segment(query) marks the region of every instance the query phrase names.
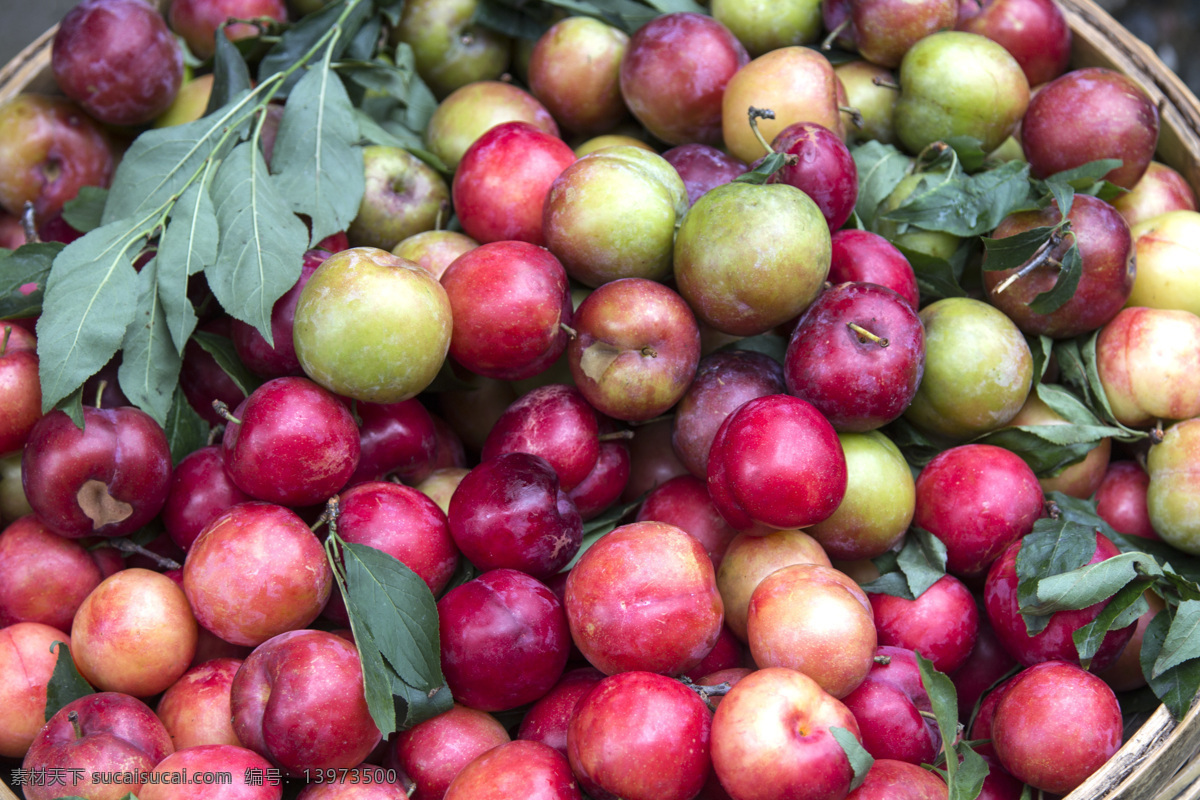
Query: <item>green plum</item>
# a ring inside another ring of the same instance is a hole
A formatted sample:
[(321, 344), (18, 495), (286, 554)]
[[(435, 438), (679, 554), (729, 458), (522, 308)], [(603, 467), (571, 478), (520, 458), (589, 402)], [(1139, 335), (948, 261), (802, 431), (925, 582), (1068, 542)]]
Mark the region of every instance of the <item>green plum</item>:
[(1173, 425), (1165, 432), (1162, 442), (1151, 447), (1147, 461), (1147, 469), (1150, 477), (1146, 500), (1151, 525), (1164, 541), (1192, 555), (1200, 555), (1200, 419), (1194, 418)]

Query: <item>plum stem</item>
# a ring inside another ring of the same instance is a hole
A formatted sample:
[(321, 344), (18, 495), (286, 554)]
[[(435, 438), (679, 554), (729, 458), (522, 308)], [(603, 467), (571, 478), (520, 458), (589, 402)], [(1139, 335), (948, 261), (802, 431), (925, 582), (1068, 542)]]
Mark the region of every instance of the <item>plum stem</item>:
[(182, 565), (173, 559), (154, 552), (126, 538), (114, 538), (106, 541), (103, 545), (110, 547), (125, 555), (137, 554), (149, 559), (162, 569), (169, 570), (181, 569)]
[(212, 406), (215, 412), (221, 417), (227, 421), (236, 424), (242, 424), (241, 420), (233, 416), (229, 409), (227, 404), (220, 400), (212, 400)]
[(1044, 504), (1044, 508), (1048, 517), (1053, 520), (1059, 519), (1061, 515), (1061, 510), (1055, 501), (1051, 500), (1047, 500)]
[(891, 657), (884, 655), (878, 655), (873, 658), (873, 663), (883, 666), (888, 666), (891, 662)]
[(872, 83), (876, 86), (883, 88), (899, 91), (902, 87), (894, 81), (878, 76), (874, 76), (872, 79)]
[(870, 341), (874, 342), (881, 347), (886, 347), (890, 344), (888, 339), (877, 335), (857, 324), (852, 322), (847, 324), (848, 328), (857, 335), (860, 343), (864, 344)]
[(598, 441), (603, 442), (619, 440), (628, 440), (634, 438), (634, 431), (626, 429), (598, 435)]
[(41, 242), (36, 229), (35, 214), (33, 203), (27, 200), (21, 217), (21, 223), (26, 242), (26, 244), (35, 244)]
[(68, 720), (72, 726), (76, 739), (81, 739), (83, 735), (77, 711), (73, 710), (67, 714)]
[(847, 17), (828, 34), (822, 41), (820, 47), (823, 51), (828, 51), (832, 49), (834, 41), (842, 34), (851, 23), (851, 19)]
[(775, 120), (775, 112), (770, 109), (761, 109), (751, 106), (748, 109), (749, 124), (754, 135), (762, 147), (766, 150), (767, 154), (771, 154), (775, 152), (758, 128), (757, 119), (761, 118)]
[(12, 325), (5, 325), (4, 328), (3, 338), (0, 342), (0, 357), (5, 356), (10, 336), (12, 332)]
[(642, 355), (648, 357), (653, 358), (657, 358), (658, 354), (656, 350), (648, 345), (643, 347), (640, 351)]
[(102, 404), (103, 394), (107, 387), (108, 383), (107, 379), (101, 379), (98, 384), (94, 403), (94, 407), (98, 409), (102, 408)]
[(219, 436), (223, 434), (224, 429), (224, 425), (217, 425), (210, 428), (206, 441), (206, 446), (213, 446)]
[(337, 495), (328, 498), (325, 509), (311, 527), (310, 530), (314, 531), (323, 524), (328, 525), (330, 536), (337, 536), (337, 521), (340, 516), (340, 507)]
[(1164, 436), (1163, 420), (1161, 418), (1156, 421), (1155, 427), (1149, 432), (1149, 438), (1152, 445), (1162, 444)]
[(560, 323), (560, 328), (565, 331), (570, 339), (576, 339), (578, 335), (576, 330), (569, 326), (564, 323)]
[(712, 709), (715, 707), (710, 698), (725, 696), (731, 689), (733, 685), (727, 681), (710, 686), (701, 685), (696, 683), (686, 676), (679, 676), (678, 680), (695, 693)]
[(864, 125), (864, 119), (860, 110), (851, 106), (845, 106), (839, 105), (839, 111), (847, 114), (850, 116), (852, 124), (858, 129), (862, 129)]
[(994, 290), (995, 295), (1001, 293), (1018, 280), (1024, 277), (1040, 266), (1046, 263), (1061, 267), (1060, 263), (1049, 254), (1063, 241), (1063, 234), (1056, 229), (1046, 241), (1022, 267), (999, 284)]

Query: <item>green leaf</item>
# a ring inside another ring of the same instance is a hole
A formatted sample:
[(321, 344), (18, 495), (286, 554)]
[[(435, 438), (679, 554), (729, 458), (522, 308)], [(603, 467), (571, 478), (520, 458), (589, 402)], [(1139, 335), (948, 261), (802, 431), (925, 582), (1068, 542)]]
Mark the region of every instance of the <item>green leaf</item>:
[(350, 612), (350, 603), (346, 587), (339, 576), (339, 587), (346, 604), (352, 632), (359, 655), (363, 675), (365, 700), (372, 719), (385, 737), (397, 729), (396, 711), (393, 690), (393, 671), (386, 664), (376, 642), (360, 617), (358, 608)]
[(39, 369), (42, 391), (43, 411), (48, 411), (106, 364), (119, 349), (135, 310), (133, 301), (137, 294), (137, 274), (132, 265), (131, 252), (136, 253), (147, 235), (141, 226), (122, 220), (102, 226), (68, 245), (56, 258), (48, 279), (43, 310), (37, 326)]
[(84, 430), (85, 426), (83, 414), (83, 385), (57, 403), (54, 409), (63, 411), (80, 430)]
[(137, 277), (137, 305), (135, 313), (126, 330), (122, 345), (122, 362), (118, 371), (120, 387), (131, 403), (146, 412), (161, 425), (165, 425), (172, 404), (174, 389), (178, 382), (182, 358), (175, 346), (167, 326), (163, 306), (159, 299), (158, 270), (159, 257), (144, 265)]
[(411, 131), (424, 132), (439, 103), (430, 89), (417, 73), (415, 55), (410, 45), (402, 43), (396, 46), (394, 57), (395, 65), (409, 74), (409, 86), (405, 101), (405, 110), (404, 123)]
[(982, 148), (982, 141), (974, 137), (968, 136), (953, 136), (944, 139), (945, 144), (949, 145), (956, 153), (963, 169), (968, 172), (975, 172), (983, 166), (987, 155)]
[(261, 153), (252, 141), (236, 146), (216, 171), (212, 186), (220, 238), (216, 261), (204, 271), (210, 288), (227, 313), (259, 330), (269, 344), (274, 344), (270, 321), (274, 303), (298, 281), (308, 236), (305, 226), (293, 213), (272, 182)]
[(1073, 640), (1083, 668), (1087, 670), (1109, 630), (1118, 630), (1134, 623), (1149, 607), (1144, 597), (1147, 582), (1135, 580), (1128, 583), (1115, 594), (1096, 618), (1073, 633)]
[(1200, 688), (1200, 660), (1189, 660), (1156, 675), (1153, 668), (1160, 656), (1172, 621), (1169, 613), (1158, 613), (1146, 628), (1140, 653), (1140, 663), (1150, 688), (1177, 721), (1183, 720)]
[(874, 758), (864, 748), (858, 738), (850, 731), (844, 728), (836, 726), (830, 726), (829, 731), (842, 749), (848, 760), (853, 772), (853, 776), (850, 786), (850, 791), (857, 789), (865, 780), (874, 762)]
[(189, 277), (216, 263), (219, 232), (213, 204), (207, 189), (207, 181), (202, 179), (190, 185), (174, 206), (170, 219), (160, 240), (156, 260), (158, 264), (158, 296), (163, 308), (166, 325), (177, 353), (181, 355), (197, 323), (197, 317), (187, 294)]
[(997, 271), (1017, 269), (1026, 264), (1049, 240), (1057, 228), (1048, 226), (1029, 229), (1010, 236), (999, 238), (983, 237), (983, 242), (985, 254), (982, 269), (989, 271)]
[(882, 572), (879, 578), (860, 586), (863, 591), (869, 594), (882, 594), (899, 597), (908, 600), (915, 600), (908, 582), (903, 572), (898, 570), (889, 572)]
[(287, 198), (292, 211), (307, 215), (311, 220), (311, 244), (315, 244), (330, 235), (346, 230), (359, 211), (365, 188), (362, 150), (355, 145), (358, 135), (350, 100), (340, 79), (325, 66), (313, 66), (296, 85), (287, 102), (275, 143), (272, 158), (275, 186), (281, 196)]
[(1101, 426), (1067, 425), (1032, 425), (1007, 427), (978, 437), (974, 442), (1002, 447), (1020, 456), (1039, 477), (1051, 477), (1058, 474), (1064, 469), (1083, 460), (1113, 429)]
[(400, 729), (405, 730), (449, 710), (453, 705), (453, 697), (447, 685), (437, 687), (429, 692), (420, 691), (402, 681), (393, 670), (391, 690), (395, 699), (396, 713)]
[(137, 138), (126, 152), (115, 174), (102, 220), (106, 225), (122, 219), (155, 216), (166, 209), (204, 169), (205, 162), (212, 158), (219, 158), (246, 128), (257, 100), (255, 95), (243, 92), (216, 112), (191, 123), (146, 131)]
[[(259, 62), (258, 77), (260, 83), (274, 75), (285, 72), (298, 63), (310, 64), (322, 55), (314, 51), (336, 26), (338, 34), (329, 51), (331, 59), (338, 59), (345, 51), (359, 30), (371, 16), (372, 11), (371, 4), (365, 0), (341, 0), (304, 17), (286, 31)], [(289, 74), (280, 90), (280, 94), (286, 96), (300, 79), (304, 71), (303, 67)]]
[[(1048, 177), (1045, 182), (1049, 185), (1057, 184), (1070, 186), (1077, 190), (1085, 190), (1101, 179), (1111, 171), (1122, 166), (1123, 162), (1119, 159), (1101, 159), (1085, 163), (1077, 167), (1057, 173)], [(1066, 216), (1068, 210), (1063, 210), (1062, 215)]]
[(1050, 337), (1043, 335), (1036, 336), (1024, 335), (1033, 359), (1033, 378), (1035, 387), (1040, 387), (1051, 358), (1054, 340)]
[(958, 768), (948, 786), (948, 800), (976, 800), (979, 796), (989, 771), (988, 762), (974, 750), (965, 743), (961, 743), (954, 748), (962, 760)]
[(494, 0), (478, 0), (472, 22), (509, 37), (536, 41), (549, 27), (549, 15), (532, 13), (533, 9), (528, 7), (516, 8)]
[(353, 112), (354, 118), (358, 126), (359, 136), (362, 140), (375, 144), (401, 148), (412, 151), (421, 146), (422, 142), (420, 136), (400, 123), (389, 121), (387, 125), (377, 120), (364, 110), (356, 108)]
[(240, 94), (249, 91), (252, 85), (248, 68), (240, 50), (225, 36), (218, 34), (215, 38), (215, 49), (212, 68), (213, 83), (205, 115), (211, 114), (229, 103)]
[(1048, 614), (1063, 610), (1075, 610), (1087, 608), (1108, 599), (1131, 582), (1152, 580), (1161, 574), (1161, 569), (1151, 556), (1140, 553), (1125, 553), (1094, 564), (1088, 564), (1061, 574), (1044, 576), (1038, 581), (1035, 601), (1023, 607), (1023, 611), (1027, 610), (1033, 613)]
[(460, 554), (458, 564), (454, 573), (444, 589), (442, 593), (443, 596), (451, 590), (477, 577), (479, 573), (478, 569), (467, 559)]
[[(338, 540), (345, 570), (347, 610), (360, 622), (357, 628), (366, 631), (378, 647), (378, 651), (394, 671), (395, 677), (412, 691), (432, 698), (436, 691), (450, 697), (441, 670), (438, 620), (436, 602), (423, 580), (391, 555), (367, 546)], [(431, 708), (410, 708), (411, 724), (421, 721)], [(414, 696), (410, 693), (403, 696), (411, 703)]]
[[(0, 319), (10, 319), (36, 316), (41, 313), (45, 287), (55, 258), (66, 246), (58, 242), (21, 245), (17, 250), (0, 252)], [(21, 287), (34, 282), (39, 288), (27, 295), (21, 293)]]
[(1059, 271), (1053, 288), (1037, 295), (1028, 305), (1031, 310), (1039, 314), (1050, 314), (1065, 305), (1075, 294), (1082, 272), (1082, 258), (1077, 244), (1073, 243), (1060, 262)]
[(244, 394), (248, 396), (262, 383), (261, 378), (253, 373), (240, 361), (230, 337), (206, 331), (197, 331), (192, 335), (200, 347), (211, 355), (221, 368)]
[(171, 452), (173, 464), (177, 464), (186, 456), (205, 445), (211, 429), (207, 421), (201, 417), (188, 402), (181, 387), (176, 386), (172, 398), (172, 402), (164, 429)]
[(75, 700), (95, 693), (95, 691), (79, 673), (71, 656), (68, 645), (61, 641), (55, 641), (50, 646), (51, 653), (57, 650), (55, 665), (49, 682), (46, 688), (46, 704), (44, 720), (48, 721), (62, 708)]
[(755, 168), (734, 178), (732, 182), (740, 182), (758, 185), (766, 184), (773, 175), (785, 166), (788, 157), (786, 153), (778, 152), (772, 152), (764, 157)]
[(974, 175), (959, 174), (930, 186), (924, 191), (919, 187), (896, 208), (883, 214), (880, 218), (916, 226), (928, 231), (943, 231), (960, 237), (977, 236), (992, 230), (1013, 210), (1026, 204), (1030, 193), (1028, 164), (1014, 161), (1004, 163), (993, 169)]
[[(949, 677), (935, 669), (932, 663), (917, 651), (916, 658), (922, 685), (928, 694), (932, 709), (942, 741), (944, 750), (949, 750), (953, 742), (957, 739), (959, 721), (957, 696), (955, 686)], [(947, 786), (954, 786), (959, 766), (957, 757), (946, 757)]]
[(70, 226), (81, 233), (86, 233), (100, 226), (104, 208), (108, 195), (108, 189), (94, 186), (82, 186), (75, 197), (65, 203), (62, 210), (62, 217)]
[(380, 15), (373, 15), (367, 19), (350, 40), (344, 52), (344, 57), (352, 59), (369, 59), (373, 57), (381, 39), (383, 21)]
[(947, 553), (945, 544), (930, 532), (913, 524), (906, 536), (905, 543), (897, 557), (897, 565), (904, 576), (913, 598), (918, 598), (935, 583), (945, 576)]
[(910, 467), (919, 470), (929, 463), (945, 447), (931, 438), (914, 426), (905, 417), (899, 417), (882, 429), (884, 434), (900, 449)]
[(1152, 677), (1158, 677), (1169, 670), (1186, 662), (1200, 657), (1200, 601), (1191, 600), (1182, 602), (1175, 611), (1169, 628), (1166, 633), (1161, 650), (1153, 664)]
[(911, 162), (910, 158), (894, 146), (871, 140), (851, 150), (859, 178), (859, 187), (855, 210), (868, 230), (874, 230), (878, 207), (887, 198), (906, 175)]
[(1049, 620), (1049, 616), (1025, 611), (1036, 606), (1039, 601), (1038, 588), (1041, 580), (1077, 569), (1085, 565), (1095, 553), (1096, 536), (1091, 528), (1068, 520), (1039, 519), (1034, 524), (1033, 531), (1023, 539), (1016, 560), (1018, 602), (1029, 636), (1042, 632)]
[[(958, 279), (959, 270), (954, 261), (950, 261), (897, 245), (897, 247), (913, 268), (923, 304), (947, 297), (964, 297), (968, 294), (960, 285)], [(958, 252), (967, 253), (966, 248), (961, 247), (955, 255), (957, 260)]]
[[(1100, 426), (1100, 421), (1092, 411), (1073, 393), (1058, 384), (1039, 383), (1036, 388), (1038, 396), (1046, 405), (1070, 423), (1087, 426)], [(1117, 433), (1111, 435), (1120, 435), (1124, 432), (1116, 429)]]
[(691, 0), (644, 0), (646, 4), (663, 14), (676, 13), (693, 13), (706, 15), (710, 12), (705, 7)]

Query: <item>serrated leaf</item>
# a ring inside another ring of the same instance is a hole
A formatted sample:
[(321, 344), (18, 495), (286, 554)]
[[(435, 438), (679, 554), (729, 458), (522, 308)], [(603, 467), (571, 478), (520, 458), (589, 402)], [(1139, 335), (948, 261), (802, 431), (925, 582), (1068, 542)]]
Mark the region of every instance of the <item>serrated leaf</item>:
[(1056, 311), (1073, 298), (1082, 274), (1082, 258), (1077, 244), (1073, 243), (1060, 261), (1059, 269), (1054, 287), (1037, 295), (1028, 305), (1033, 312), (1040, 314), (1049, 314)]
[(911, 164), (909, 157), (893, 146), (874, 141), (869, 141), (851, 150), (859, 178), (859, 186), (855, 210), (868, 230), (874, 230), (878, 207), (887, 198), (906, 175)]
[(437, 687), (429, 692), (420, 691), (404, 682), (392, 670), (392, 683), (391, 690), (395, 699), (396, 715), (400, 730), (406, 730), (426, 720), (448, 711), (454, 704), (452, 695), (448, 687), (444, 685)]
[(960, 743), (955, 749), (962, 760), (953, 778), (948, 785), (948, 800), (976, 800), (979, 796), (989, 771), (988, 762), (974, 750), (965, 743)]
[(326, 66), (312, 66), (296, 85), (288, 99), (275, 142), (272, 158), (275, 185), (281, 196), (287, 198), (292, 211), (308, 215), (311, 221), (310, 245), (314, 245), (329, 235), (346, 230), (359, 211), (365, 188), (362, 151), (356, 145), (358, 130), (353, 117), (350, 100), (340, 79)]
[(880, 218), (916, 226), (925, 230), (946, 232), (960, 237), (977, 236), (992, 230), (1013, 210), (1026, 204), (1030, 193), (1028, 164), (1014, 161), (1004, 163), (993, 169), (974, 175), (960, 174), (933, 184), (923, 191), (919, 187), (896, 208), (886, 212)]
[(115, 174), (102, 220), (106, 225), (122, 219), (146, 217), (166, 208), (203, 171), (205, 162), (211, 158), (219, 159), (247, 126), (257, 99), (252, 93), (242, 92), (215, 113), (190, 123), (145, 131), (137, 138), (126, 152)]
[(963, 170), (970, 172), (975, 172), (983, 166), (987, 155), (982, 148), (982, 141), (974, 137), (964, 135), (948, 137), (943, 141), (955, 151)]
[(1072, 208), (1075, 191), (1073, 186), (1069, 182), (1054, 180), (1049, 180), (1045, 183), (1053, 201), (1059, 210), (1062, 218), (1066, 218)]
[(850, 731), (844, 728), (836, 726), (830, 726), (829, 731), (845, 754), (853, 772), (853, 776), (850, 785), (850, 791), (857, 789), (865, 780), (875, 759), (864, 748), (858, 738)]
[(248, 67), (245, 60), (235, 44), (223, 35), (216, 35), (215, 40), (215, 47), (212, 70), (213, 82), (205, 115), (211, 114), (226, 105), (243, 92), (248, 92), (252, 86)]
[(176, 386), (172, 398), (172, 403), (164, 427), (173, 462), (176, 466), (184, 457), (204, 446), (211, 429), (209, 424), (189, 404), (181, 387)]
[(1035, 388), (1040, 387), (1052, 355), (1054, 339), (1044, 335), (1034, 336), (1026, 334), (1025, 339), (1030, 349), (1033, 362), (1033, 379)]
[(884, 572), (875, 580), (859, 586), (863, 591), (870, 594), (882, 594), (899, 597), (908, 600), (915, 600), (908, 581), (903, 573), (897, 570), (892, 572)]
[(1089, 564), (1060, 574), (1044, 576), (1037, 582), (1035, 600), (1021, 609), (1035, 613), (1047, 614), (1062, 610), (1074, 610), (1083, 609), (1107, 600), (1132, 581), (1152, 580), (1162, 573), (1158, 565), (1149, 555), (1138, 553), (1125, 553), (1094, 564)]
[(182, 359), (174, 344), (167, 326), (162, 304), (159, 300), (158, 261), (157, 256), (143, 267), (137, 278), (137, 305), (135, 313), (126, 330), (122, 345), (122, 361), (118, 371), (118, 377), (121, 389), (132, 404), (149, 414), (160, 425), (165, 425), (179, 376)]
[(349, 41), (344, 52), (344, 57), (351, 59), (369, 59), (374, 56), (382, 34), (383, 21), (380, 16), (375, 15), (368, 18)]
[(1146, 628), (1140, 653), (1140, 664), (1149, 686), (1156, 696), (1169, 710), (1176, 721), (1182, 720), (1187, 713), (1200, 687), (1200, 660), (1192, 659), (1156, 675), (1153, 668), (1161, 654), (1171, 623), (1170, 614), (1158, 613)]
[(945, 544), (927, 530), (914, 525), (906, 535), (905, 543), (897, 556), (897, 565), (904, 576), (913, 598), (918, 598), (935, 583), (945, 576), (947, 553)]
[(82, 385), (69, 395), (61, 400), (56, 404), (55, 409), (63, 411), (78, 429), (84, 430), (85, 426), (83, 414), (83, 387)]
[[(1054, 174), (1048, 177), (1045, 182), (1049, 185), (1056, 184), (1069, 186), (1076, 190), (1085, 190), (1101, 179), (1111, 171), (1121, 167), (1124, 162), (1119, 159), (1111, 158), (1091, 161), (1077, 167)], [(1065, 209), (1062, 214), (1068, 214)]]
[(200, 347), (211, 355), (219, 366), (245, 395), (249, 396), (262, 382), (261, 378), (253, 373), (241, 362), (229, 337), (206, 331), (196, 331), (192, 336)]
[[(449, 695), (441, 669), (438, 619), (436, 602), (423, 580), (391, 555), (365, 545), (339, 542), (346, 576), (347, 607), (358, 619), (361, 629), (369, 633), (382, 656), (394, 671), (396, 677), (413, 691), (432, 697), (436, 690)], [(415, 709), (418, 717), (432, 709)]]
[(1025, 608), (1033, 608), (1038, 602), (1038, 585), (1042, 579), (1068, 572), (1084, 566), (1095, 553), (1096, 535), (1091, 528), (1068, 520), (1039, 519), (1034, 524), (1033, 531), (1023, 539), (1016, 560), (1018, 602), (1029, 636), (1040, 633), (1049, 621), (1049, 616), (1026, 612)]
[[(310, 64), (322, 58), (327, 51), (332, 61), (340, 58), (364, 23), (370, 18), (372, 11), (371, 4), (365, 0), (340, 0), (302, 18), (283, 33), (258, 64), (258, 79), (260, 84), (272, 76), (286, 71), (299, 62)], [(280, 95), (286, 96), (304, 74), (302, 68), (290, 74), (279, 90)], [(336, 27), (337, 33), (331, 47), (327, 50), (318, 46)]]
[(1047, 425), (1013, 426), (985, 434), (972, 441), (1005, 448), (1021, 457), (1038, 477), (1053, 477), (1066, 468), (1083, 460), (1105, 436), (1103, 432), (1111, 429), (1094, 426)]
[(1048, 226), (1029, 229), (1010, 236), (999, 238), (986, 237), (982, 239), (985, 253), (982, 269), (989, 271), (996, 271), (1018, 269), (1026, 263), (1048, 242), (1055, 231), (1055, 227)]
[(62, 209), (62, 217), (70, 226), (81, 233), (86, 233), (100, 226), (108, 194), (108, 189), (95, 186), (82, 186), (75, 197), (65, 203)]
[[(10, 319), (36, 316), (41, 313), (46, 283), (54, 260), (64, 248), (64, 243), (46, 243), (26, 244), (12, 251), (4, 251), (0, 256), (0, 319)], [(33, 283), (39, 287), (30, 294), (22, 294), (21, 287)]]
[(1149, 434), (1145, 431), (1135, 430), (1124, 425), (1116, 419), (1099, 376), (1096, 352), (1096, 344), (1100, 329), (1085, 337), (1079, 344), (1078, 351), (1082, 362), (1083, 374), (1087, 391), (1097, 407), (1098, 414), (1109, 424), (1120, 428), (1126, 433), (1122, 440), (1129, 441), (1144, 438)]
[(734, 178), (732, 182), (739, 182), (760, 185), (766, 184), (770, 178), (787, 163), (787, 153), (773, 152), (764, 157), (755, 168)]
[(204, 271), (211, 290), (228, 314), (255, 327), (273, 347), (270, 319), (274, 303), (298, 282), (308, 236), (305, 226), (291, 211), (271, 180), (261, 153), (252, 141), (236, 146), (217, 170), (211, 185), (220, 236), (216, 261)]
[(1146, 583), (1142, 581), (1131, 581), (1114, 594), (1097, 617), (1089, 623), (1077, 629), (1073, 634), (1073, 640), (1083, 669), (1089, 669), (1092, 661), (1109, 630), (1118, 630), (1134, 623), (1150, 607), (1144, 598)]
[(47, 722), (62, 708), (75, 700), (95, 693), (95, 691), (79, 673), (71, 656), (68, 645), (61, 641), (55, 641), (50, 646), (51, 653), (57, 651), (54, 669), (46, 688), (46, 705), (44, 718)]
[(147, 235), (142, 225), (126, 220), (119, 220), (90, 232), (68, 245), (55, 259), (47, 283), (44, 306), (37, 325), (39, 369), (42, 391), (43, 411), (48, 411), (106, 364), (118, 350), (135, 312), (133, 300), (137, 292), (137, 275), (132, 264), (131, 253), (136, 253)]
[(1080, 398), (1065, 388), (1057, 384), (1039, 383), (1036, 388), (1039, 399), (1060, 416), (1069, 422), (1080, 425), (1087, 425), (1098, 426), (1102, 423)]
[(1165, 636), (1161, 650), (1154, 662), (1151, 677), (1158, 677), (1167, 671), (1186, 662), (1200, 657), (1200, 605), (1200, 601), (1190, 600), (1180, 604), (1173, 614), (1170, 626)]
[(432, 91), (421, 78), (417, 72), (415, 55), (411, 46), (406, 43), (401, 43), (395, 48), (394, 59), (396, 66), (410, 74), (408, 92), (405, 98), (405, 112), (403, 121), (409, 130), (421, 132), (425, 131), (434, 112), (438, 106), (438, 102)]
[(213, 204), (207, 188), (207, 181), (202, 179), (190, 184), (173, 208), (170, 219), (159, 242), (156, 260), (158, 264), (158, 296), (164, 310), (166, 326), (177, 352), (180, 356), (197, 323), (197, 317), (187, 294), (189, 278), (216, 262), (219, 233)]
[(419, 147), (422, 143), (420, 136), (400, 123), (390, 122), (388, 128), (362, 109), (356, 108), (353, 112), (354, 118), (358, 126), (359, 135), (361, 139), (374, 144), (396, 147), (408, 150)]
[(393, 671), (388, 668), (378, 647), (361, 617), (361, 610), (356, 608), (351, 612), (349, 596), (344, 584), (339, 578), (339, 587), (346, 605), (352, 633), (359, 656), (363, 675), (364, 697), (372, 720), (385, 736), (397, 730), (396, 712), (393, 691)]

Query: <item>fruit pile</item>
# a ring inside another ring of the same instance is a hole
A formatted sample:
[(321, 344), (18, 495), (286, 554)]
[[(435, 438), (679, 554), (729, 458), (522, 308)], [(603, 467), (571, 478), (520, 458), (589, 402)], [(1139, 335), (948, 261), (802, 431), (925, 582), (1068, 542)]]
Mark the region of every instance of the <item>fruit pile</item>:
[(1070, 794), (1117, 752), (1125, 726), (1161, 703), (1182, 719), (1200, 686), (1200, 399), (1199, 213), (1192, 186), (1155, 158), (1159, 110), (1135, 81), (1107, 69), (1068, 69), (1071, 31), (1053, 0), (644, 0), (198, 0), (84, 0), (62, 20), (51, 54), (59, 95), (24, 94), (0, 107), (0, 753), (25, 798), (306, 798), (737, 800), (999, 799)]

